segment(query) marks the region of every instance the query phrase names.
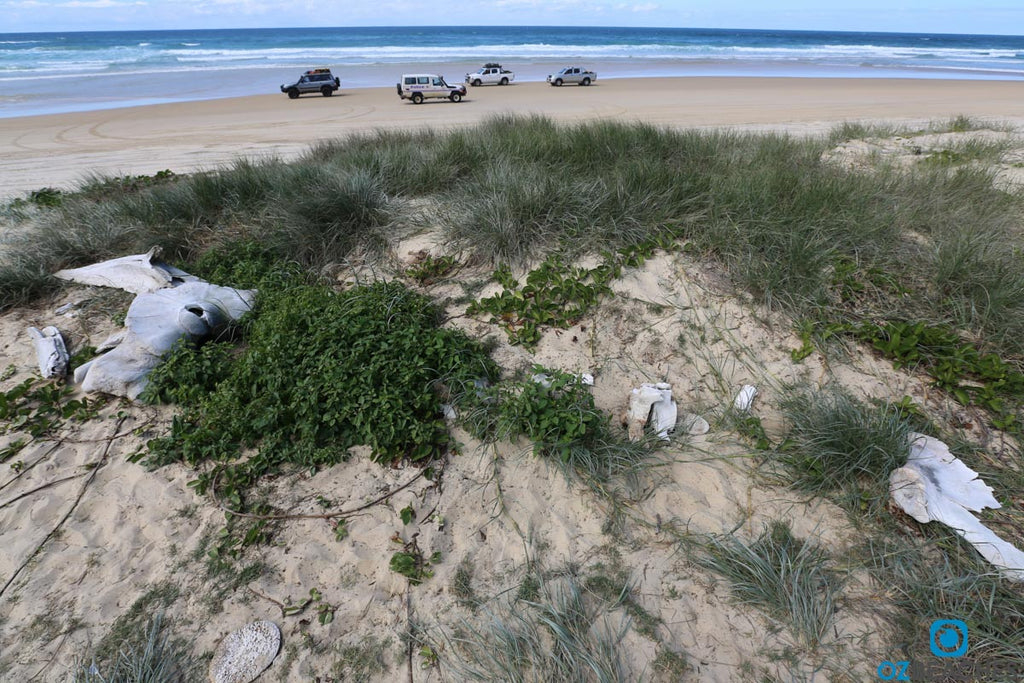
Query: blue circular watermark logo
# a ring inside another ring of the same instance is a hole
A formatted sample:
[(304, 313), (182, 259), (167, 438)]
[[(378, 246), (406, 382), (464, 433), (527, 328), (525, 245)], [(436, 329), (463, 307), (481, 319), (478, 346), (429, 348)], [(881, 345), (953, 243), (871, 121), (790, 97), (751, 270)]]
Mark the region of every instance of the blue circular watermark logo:
[(944, 658), (962, 657), (968, 651), (968, 627), (964, 621), (956, 619), (940, 619), (932, 622), (929, 635), (929, 642), (931, 653), (937, 657)]

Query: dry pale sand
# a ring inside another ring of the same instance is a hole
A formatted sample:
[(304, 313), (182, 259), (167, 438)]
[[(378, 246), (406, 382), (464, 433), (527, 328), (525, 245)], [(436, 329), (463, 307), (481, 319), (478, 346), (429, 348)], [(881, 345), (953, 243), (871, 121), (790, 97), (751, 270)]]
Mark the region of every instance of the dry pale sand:
[(1024, 121), (1024, 83), (1003, 81), (868, 79), (721, 78), (654, 78), (599, 81), (589, 88), (568, 85), (559, 89), (537, 82), (501, 87), (471, 88), (465, 102), (456, 105), (440, 99), (417, 106), (399, 100), (393, 88), (342, 91), (331, 99), (310, 95), (291, 102), (283, 94), (31, 117), (0, 119), (0, 197), (15, 195), (44, 186), (70, 187), (89, 174), (151, 174), (164, 169), (183, 172), (220, 165), (239, 155), (295, 155), (315, 140), (379, 128), (447, 127), (472, 124), (500, 112), (541, 113), (560, 121), (602, 118), (676, 126), (774, 128), (796, 132), (821, 131), (843, 120), (927, 121), (962, 114), (1011, 122)]
[[(423, 479), (411, 468), (386, 469), (363, 456), (315, 474), (297, 473), (272, 481), (266, 493), (279, 509), (316, 515), (326, 505), (347, 510), (394, 491), (396, 495), (350, 519), (348, 537), (339, 543), (327, 519), (303, 519), (281, 524), (271, 545), (248, 553), (237, 566), (266, 563), (259, 576), (207, 574), (204, 554), (225, 522), (221, 509), (186, 486), (196, 472), (179, 464), (151, 472), (125, 458), (168, 428), (172, 411), (109, 401), (94, 419), (27, 446), (0, 475), (0, 681), (59, 681), (138, 603), (146, 614), (163, 608), (177, 635), (197, 653), (211, 652), (225, 635), (255, 619), (270, 619), (283, 629), (282, 653), (260, 681), (452, 681), (450, 648), (441, 648), (442, 667), (431, 667), (401, 640), (414, 622), (432, 638), (468, 623), (478, 630), (515, 593), (531, 562), (549, 570), (575, 565), (587, 576), (619, 565), (631, 574), (636, 602), (659, 620), (646, 635), (633, 628), (620, 648), (630, 680), (680, 680), (651, 664), (664, 651), (686, 653), (688, 681), (785, 680), (870, 680), (886, 647), (880, 625), (870, 614), (844, 607), (819, 653), (787, 659), (794, 637), (784, 625), (755, 609), (733, 604), (726, 586), (685, 558), (668, 529), (752, 538), (769, 519), (789, 520), (798, 536), (816, 538), (838, 552), (860, 539), (837, 508), (767, 485), (754, 473), (750, 448), (716, 421), (746, 382), (761, 389), (752, 409), (775, 439), (781, 434), (780, 391), (785, 382), (840, 383), (860, 397), (910, 397), (938, 416), (953, 410), (916, 378), (868, 355), (844, 361), (814, 356), (794, 364), (789, 353), (800, 346), (788, 323), (731, 297), (724, 274), (689, 254), (659, 255), (615, 281), (615, 294), (572, 329), (545, 334), (534, 354), (507, 344), (495, 325), (461, 315), (466, 305), (451, 305), (452, 323), (476, 337), (501, 338), (493, 356), (508, 373), (533, 365), (595, 374), (595, 403), (613, 415), (624, 410), (630, 388), (649, 381), (670, 381), (682, 410), (705, 415), (714, 426), (706, 436), (676, 439), (662, 451), (668, 463), (620, 528), (600, 500), (530, 453), (525, 442), (489, 449), (460, 432), (461, 454), (449, 460), (441, 487)], [(0, 121), (0, 170), (6, 190), (70, 183), (86, 172), (135, 173), (212, 167), (237, 154), (294, 154), (313, 138), (375, 128), (461, 125), (496, 112), (541, 112), (563, 121), (602, 117), (684, 126), (743, 126), (814, 132), (843, 119), (935, 120), (961, 113), (1008, 122), (1024, 121), (1024, 83), (738, 79), (652, 79), (556, 89), (540, 84), (474, 90), (466, 103), (404, 104), (389, 90), (351, 92), (331, 99), (275, 96)], [(26, 326), (58, 325), (73, 351), (106, 338), (127, 301), (100, 288), (74, 287), (45, 302), (0, 315), (0, 366), (3, 392), (38, 372)], [(397, 537), (406, 542), (415, 535), (425, 553), (441, 552), (434, 576), (414, 589), (388, 567)], [(375, 274), (400, 273), (416, 252), (444, 252), (444, 239), (429, 232), (395, 237), (389, 266), (375, 266)], [(490, 269), (468, 267), (428, 291), (439, 301), (485, 285)], [(300, 601), (316, 588), (335, 612), (331, 624), (319, 624), (314, 605), (299, 615), (283, 616), (280, 604)], [(471, 591), (488, 602), (476, 613), (462, 605), (455, 578), (460, 566), (472, 568)], [(847, 593), (883, 605), (885, 597), (862, 576), (852, 576)], [(901, 142), (836, 151), (844, 164), (880, 149), (897, 153)], [(419, 512), (416, 523), (403, 526), (398, 512), (409, 504)], [(340, 279), (366, 278), (367, 272), (347, 271)], [(19, 435), (0, 435), (0, 450)]]

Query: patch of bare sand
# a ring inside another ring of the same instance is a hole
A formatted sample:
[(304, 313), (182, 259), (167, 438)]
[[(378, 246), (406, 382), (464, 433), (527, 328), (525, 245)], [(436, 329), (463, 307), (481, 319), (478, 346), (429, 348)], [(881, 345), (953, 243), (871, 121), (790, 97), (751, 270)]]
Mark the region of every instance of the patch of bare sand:
[(875, 136), (844, 141), (826, 153), (826, 159), (845, 168), (863, 171), (878, 167), (880, 163), (903, 169), (922, 163), (936, 165), (984, 168), (992, 173), (995, 186), (1008, 191), (1019, 191), (1024, 185), (1024, 146), (1019, 129), (995, 122), (992, 128), (981, 127), (975, 130), (951, 132), (929, 132), (925, 129), (886, 136)]

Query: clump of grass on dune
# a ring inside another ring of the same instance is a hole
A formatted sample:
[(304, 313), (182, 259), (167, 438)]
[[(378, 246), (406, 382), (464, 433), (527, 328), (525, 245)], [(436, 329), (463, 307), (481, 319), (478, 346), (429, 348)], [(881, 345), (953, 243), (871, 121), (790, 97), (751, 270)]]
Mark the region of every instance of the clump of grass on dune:
[(775, 618), (788, 624), (801, 644), (813, 649), (821, 644), (831, 629), (842, 584), (840, 577), (829, 567), (830, 559), (824, 550), (812, 542), (795, 538), (787, 524), (775, 521), (765, 528), (758, 538), (747, 544), (733, 537), (712, 538), (702, 545), (703, 554), (697, 560), (699, 564), (728, 580), (732, 594), (738, 602), (756, 606)]
[(125, 640), (111, 659), (99, 662), (91, 661), (78, 665), (71, 675), (72, 683), (184, 683), (198, 674), (197, 667), (181, 645), (173, 641), (170, 634), (165, 630), (162, 615), (158, 613), (152, 619), (145, 634), (138, 634)]
[(620, 586), (617, 598), (610, 600), (587, 590), (584, 579), (570, 570), (549, 576), (534, 572), (525, 578), (516, 597), (493, 605), (477, 607), (481, 624), (466, 623), (454, 633), (441, 635), (446, 646), (435, 649), (446, 653), (444, 663), (460, 680), (485, 681), (504, 680), (536, 683), (555, 680), (576, 683), (594, 682), (611, 683), (628, 680), (628, 672), (623, 660), (621, 644), (631, 625), (621, 612), (621, 600), (629, 595), (629, 585)]
[(388, 201), (374, 176), (360, 171), (347, 172), (310, 164), (286, 164), (275, 160), (239, 161), (227, 169), (169, 178), (125, 191), (121, 184), (92, 178), (80, 193), (68, 195), (58, 206), (37, 216), (32, 229), (16, 233), (4, 244), (0, 265), (0, 301), (6, 306), (24, 302), (57, 286), (47, 275), (59, 269), (81, 265), (161, 246), (167, 260), (192, 260), (213, 246), (252, 240), (264, 242), (280, 259), (292, 260), (312, 269), (343, 259), (356, 247), (379, 251), (386, 242), (385, 229), (391, 222)]
[(861, 402), (840, 389), (828, 389), (816, 392), (795, 390), (782, 402), (782, 410), (790, 425), (785, 441), (773, 455), (785, 468), (784, 478), (792, 487), (813, 495), (836, 498), (850, 510), (857, 512), (884, 504), (888, 497), (888, 477), (891, 472), (905, 464), (909, 451), (910, 426), (897, 408), (886, 404), (872, 405)]

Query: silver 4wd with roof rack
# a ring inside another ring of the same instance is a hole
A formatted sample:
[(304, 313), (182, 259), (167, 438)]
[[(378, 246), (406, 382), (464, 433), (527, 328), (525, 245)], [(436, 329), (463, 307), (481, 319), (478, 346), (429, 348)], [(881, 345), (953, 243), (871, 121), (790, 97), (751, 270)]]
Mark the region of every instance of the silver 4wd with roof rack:
[(340, 88), (340, 80), (331, 73), (330, 69), (320, 68), (305, 71), (296, 82), (289, 84), (281, 84), (281, 91), (287, 94), (290, 99), (297, 99), (301, 94), (314, 93), (319, 93), (326, 97), (332, 96), (334, 92)]
[(466, 74), (465, 82), (471, 85), (476, 86), (487, 84), (507, 85), (514, 80), (515, 75), (511, 70), (505, 69), (499, 63), (487, 63), (482, 68), (475, 72)]

